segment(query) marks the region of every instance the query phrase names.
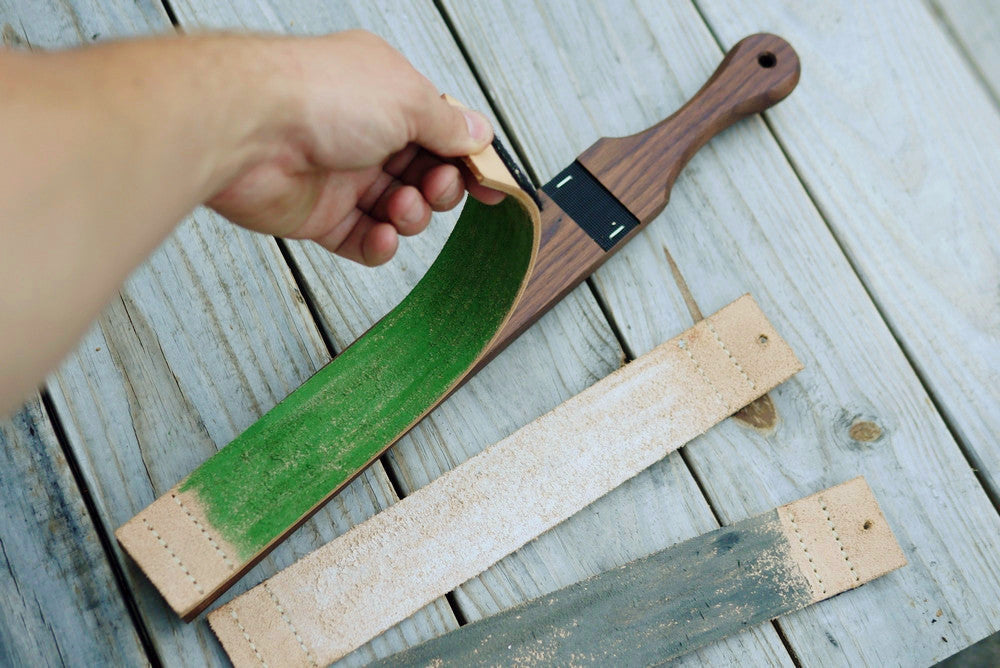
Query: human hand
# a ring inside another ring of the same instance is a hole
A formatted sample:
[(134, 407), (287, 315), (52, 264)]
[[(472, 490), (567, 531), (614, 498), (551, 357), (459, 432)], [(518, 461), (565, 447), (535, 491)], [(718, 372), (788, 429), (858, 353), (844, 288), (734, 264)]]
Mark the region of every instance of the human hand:
[(309, 239), (342, 256), (373, 267), (389, 260), (398, 248), (398, 235), (414, 235), (425, 229), (433, 211), (449, 210), (461, 201), (465, 191), (489, 205), (503, 200), (503, 194), (479, 185), (471, 176), (443, 159), (478, 153), (492, 141), (493, 132), (487, 119), (476, 112), (457, 109), (443, 100), (431, 82), (417, 72), (405, 58), (379, 37), (363, 31), (349, 31), (318, 38), (262, 38), (256, 46), (261, 56), (276, 64), (277, 79), (272, 85), (277, 103), (257, 137), (257, 147), (207, 204), (223, 215), (248, 229), (294, 239)]

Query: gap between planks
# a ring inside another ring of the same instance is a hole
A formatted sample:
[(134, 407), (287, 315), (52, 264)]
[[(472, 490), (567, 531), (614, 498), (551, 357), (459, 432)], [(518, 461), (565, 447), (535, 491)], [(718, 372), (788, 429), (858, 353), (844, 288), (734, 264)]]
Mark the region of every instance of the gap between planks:
[(178, 33), (183, 34), (184, 31), (169, 0), (161, 0), (161, 4), (164, 9), (164, 11), (174, 29)]
[(947, 38), (966, 63), (972, 74), (980, 83), (984, 91), (994, 104), (1000, 114), (1000, 91), (994, 89), (986, 72), (974, 56), (969, 47), (961, 37), (962, 30), (950, 20), (945, 10), (940, 4), (940, 0), (925, 0), (931, 14)]
[(99, 512), (78, 460), (71, 447), (61, 419), (47, 388), (42, 387), (40, 394), (43, 415), (50, 422), (55, 438), (64, 457), (84, 505), (88, 521), (93, 526), (105, 558), (112, 573), (117, 590), (127, 609), (130, 621), (152, 666), (156, 667), (163, 665), (152, 641), (152, 637), (139, 611), (138, 604), (132, 591), (128, 586), (120, 561), (116, 558), (112, 540)]

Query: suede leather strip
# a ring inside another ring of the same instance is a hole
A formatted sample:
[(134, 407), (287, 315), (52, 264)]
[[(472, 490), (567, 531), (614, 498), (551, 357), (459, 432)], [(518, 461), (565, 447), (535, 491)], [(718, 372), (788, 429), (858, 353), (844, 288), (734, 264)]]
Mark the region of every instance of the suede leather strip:
[(508, 319), (526, 283), (538, 248), (540, 220), (534, 201), (517, 187), (492, 148), (468, 161), (483, 183), (511, 194), (499, 206), (486, 206), (470, 198), (438, 258), (404, 300), (365, 334), (248, 429), (116, 532), (117, 539), (179, 615), (189, 620), (233, 582), (265, 553), (353, 478), (443, 399), (476, 365)]
[(404, 499), (209, 615), (209, 621), (235, 665), (326, 665), (358, 647), (537, 537), (797, 372), (802, 366), (750, 296), (745, 296), (658, 347)]
[(660, 665), (687, 652), (870, 581), (907, 563), (867, 483), (860, 477), (788, 505), (702, 535), (464, 627), (381, 661), (375, 665), (455, 667), (510, 665)]

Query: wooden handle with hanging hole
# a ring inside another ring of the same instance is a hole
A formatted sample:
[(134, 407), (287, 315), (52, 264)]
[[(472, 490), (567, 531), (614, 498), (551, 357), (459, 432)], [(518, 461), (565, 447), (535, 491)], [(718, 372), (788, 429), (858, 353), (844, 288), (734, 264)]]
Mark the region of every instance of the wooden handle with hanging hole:
[(690, 158), (712, 137), (742, 118), (766, 110), (787, 96), (797, 84), (800, 74), (800, 62), (793, 48), (783, 39), (773, 34), (756, 34), (744, 38), (731, 49), (714, 73), (697, 94), (673, 115), (648, 129), (627, 137), (601, 139), (579, 156), (578, 161), (643, 223), (650, 221), (666, 206), (673, 183)]
[[(541, 205), (541, 244), (532, 276), (513, 315), (479, 366), (486, 364), (555, 304), (590, 275), (664, 209), (673, 183), (686, 163), (713, 136), (740, 119), (769, 108), (787, 96), (799, 81), (800, 64), (795, 51), (783, 38), (769, 34), (755, 34), (741, 40), (730, 51), (699, 92), (670, 117), (640, 133), (622, 138), (602, 138), (580, 155), (575, 163), (553, 178), (552, 182), (538, 191)], [(607, 189), (636, 220), (623, 226), (624, 220), (601, 210), (598, 197), (590, 197), (589, 213), (606, 216), (604, 237), (613, 237), (610, 248), (596, 242), (594, 236), (583, 229), (584, 219), (572, 215), (551, 197), (569, 170), (582, 164), (576, 182), (589, 180), (592, 184), (583, 187), (583, 195)]]

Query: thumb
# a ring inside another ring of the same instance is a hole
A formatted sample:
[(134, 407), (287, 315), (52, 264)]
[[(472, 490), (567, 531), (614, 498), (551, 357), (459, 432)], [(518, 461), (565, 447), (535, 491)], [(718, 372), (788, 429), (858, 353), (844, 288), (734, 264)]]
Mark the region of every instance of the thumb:
[(463, 107), (451, 98), (435, 96), (425, 105), (416, 111), (413, 126), (416, 134), (411, 141), (434, 153), (444, 157), (455, 157), (476, 154), (485, 149), (493, 139), (493, 129), (488, 119), (480, 113)]

